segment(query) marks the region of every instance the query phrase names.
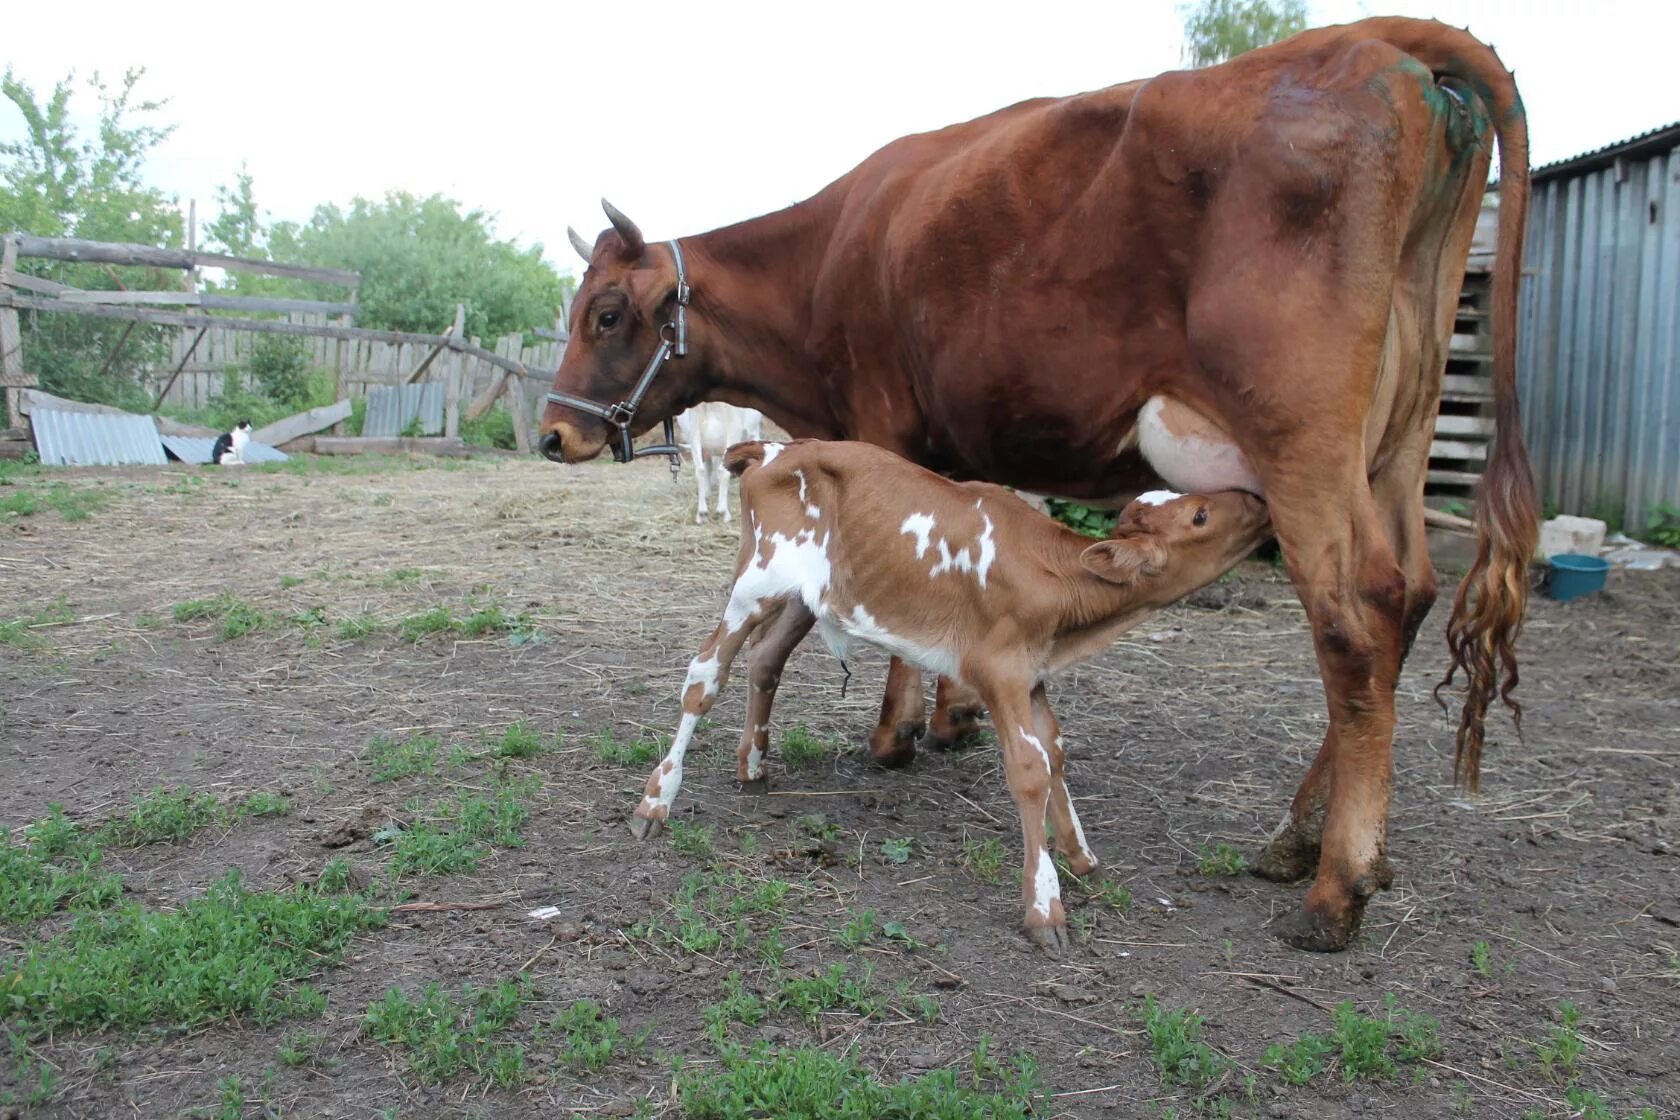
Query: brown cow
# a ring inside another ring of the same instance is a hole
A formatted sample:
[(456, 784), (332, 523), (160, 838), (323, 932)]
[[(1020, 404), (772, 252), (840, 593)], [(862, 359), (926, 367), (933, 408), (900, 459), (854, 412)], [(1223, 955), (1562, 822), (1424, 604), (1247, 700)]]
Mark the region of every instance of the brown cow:
[[(1466, 33), (1429, 20), (1376, 19), (1306, 33), (1219, 65), (1058, 99), (1028, 101), (964, 124), (894, 142), (803, 204), (703, 235), (652, 246), (622, 213), (597, 240), (571, 316), (571, 340), (543, 418), (545, 455), (575, 462), (704, 398), (757, 408), (795, 435), (867, 440), (944, 473), (1077, 498), (1122, 498), (1152, 488), (1252, 487), (1263, 494), (1312, 632), (1330, 709), (1326, 738), (1257, 870), (1282, 881), (1318, 872), (1303, 909), (1278, 927), (1298, 947), (1339, 949), (1357, 929), (1368, 898), (1392, 879), (1386, 849), (1395, 685), (1403, 656), (1436, 595), (1423, 522), (1423, 484), (1457, 298), (1496, 134), (1504, 175), (1492, 309), (1496, 440), (1477, 507), (1479, 555), (1458, 592), (1447, 633), (1453, 665), (1469, 678), (1454, 771), (1474, 787), (1489, 700), (1510, 691), (1538, 511), (1521, 432), (1515, 385), (1515, 302), (1528, 197), (1527, 126), (1513, 80), (1492, 50)], [(914, 725), (920, 692), (884, 717)]]
[(741, 648), (758, 633), (750, 668), (751, 695), (737, 759), (741, 783), (763, 782), (771, 710), (785, 660), (814, 625), (842, 662), (853, 642), (872, 645), (976, 690), (991, 713), (1023, 831), (1025, 927), (1035, 942), (1055, 954), (1069, 944), (1057, 875), (1045, 841), (1046, 813), (1071, 871), (1082, 876), (1097, 867), (1064, 783), (1062, 737), (1043, 688), (1047, 676), (1096, 655), (1155, 611), (1218, 577), (1264, 540), (1269, 526), (1264, 502), (1240, 490), (1209, 495), (1145, 494), (1126, 507), (1110, 539), (1096, 542), (1058, 524), (998, 486), (952, 482), (870, 444), (803, 440), (789, 444), (750, 442), (730, 448), (725, 464), (741, 477), (742, 539), (731, 592), (718, 624), (691, 663), (684, 686), (681, 721), (669, 751), (652, 774), (631, 823), (641, 838), (657, 833), (680, 789), (684, 754), (698, 722), (712, 707)]

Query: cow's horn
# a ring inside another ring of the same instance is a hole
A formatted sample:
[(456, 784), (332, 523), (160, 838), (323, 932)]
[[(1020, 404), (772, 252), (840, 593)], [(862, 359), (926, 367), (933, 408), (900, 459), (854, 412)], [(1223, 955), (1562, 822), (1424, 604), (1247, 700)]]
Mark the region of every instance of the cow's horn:
[(645, 242), (641, 232), (634, 222), (604, 198), (602, 202), (603, 208), (612, 225), (624, 242), (626, 258), (633, 259), (641, 256), (645, 248)]
[(567, 231), (570, 242), (575, 251), (581, 256), (586, 263), (590, 262), (592, 258), (592, 248), (574, 228), (568, 226)]

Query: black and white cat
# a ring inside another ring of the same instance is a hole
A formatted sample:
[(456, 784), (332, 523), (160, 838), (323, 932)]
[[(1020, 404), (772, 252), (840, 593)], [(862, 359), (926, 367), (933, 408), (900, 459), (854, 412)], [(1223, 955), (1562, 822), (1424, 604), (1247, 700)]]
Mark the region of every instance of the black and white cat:
[(244, 465), (244, 451), (249, 442), (252, 429), (251, 421), (242, 419), (231, 431), (219, 435), (213, 446), (210, 462), (214, 465)]

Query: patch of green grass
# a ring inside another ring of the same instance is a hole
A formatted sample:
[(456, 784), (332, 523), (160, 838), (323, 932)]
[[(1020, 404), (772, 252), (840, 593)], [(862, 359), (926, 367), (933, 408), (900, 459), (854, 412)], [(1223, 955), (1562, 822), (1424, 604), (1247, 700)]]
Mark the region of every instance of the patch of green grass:
[(1151, 994), (1146, 999), (1143, 1017), (1145, 1031), (1150, 1043), (1153, 1061), (1163, 1084), (1180, 1084), (1200, 1093), (1225, 1076), (1232, 1068), (1231, 1062), (1201, 1039), (1202, 1017), (1194, 1011), (1182, 1009), (1162, 1009)]
[(0, 497), (0, 517), (9, 516), (24, 517), (33, 516), (45, 509), (55, 510), (65, 522), (83, 521), (111, 501), (111, 494), (101, 490), (72, 487), (59, 481), (45, 487), (16, 487), (15, 492)]
[(879, 1013), (886, 1005), (886, 1001), (870, 991), (874, 971), (866, 965), (860, 978), (851, 976), (844, 964), (835, 963), (825, 972), (812, 977), (785, 976), (771, 1002), (777, 1010), (792, 1010), (809, 1026), (814, 1026), (824, 1011), (849, 1011), (866, 1018)]
[(1492, 976), (1491, 961), (1491, 948), (1488, 942), (1484, 940), (1478, 940), (1473, 945), (1471, 951), (1471, 964), (1476, 974), (1485, 978)]
[(77, 914), (65, 931), (48, 941), (27, 941), (19, 952), (0, 963), (0, 989), (8, 994), (7, 1018), (27, 1035), (112, 1028), (134, 1029), (153, 1023), (182, 1027), (246, 1015), (264, 1025), (295, 1015), (320, 1013), (325, 999), (300, 981), (341, 960), (343, 950), (355, 933), (384, 923), (384, 915), (361, 896), (335, 894), (308, 887), (286, 892), (254, 892), (245, 888), (237, 872), (233, 872), (175, 911), (154, 911), (131, 902), (100, 914)]
[(368, 1006), (363, 1029), (374, 1040), (405, 1049), (410, 1071), (423, 1083), (438, 1084), (465, 1073), (502, 1088), (511, 1088), (527, 1080), (524, 1045), (497, 1039), (513, 1025), (523, 1005), (532, 997), (529, 981), (522, 976), (518, 982), (506, 981), (487, 989), (462, 988), (457, 997), (432, 981), (416, 1000), (393, 987), (381, 1002)]
[(496, 407), (471, 420), (463, 416), (459, 425), (460, 435), (465, 445), (515, 450), (517, 446), (513, 418), (506, 409)]
[(965, 836), (961, 860), (962, 865), (969, 874), (985, 883), (995, 885), (1001, 882), (1005, 856), (1004, 844), (997, 837), (988, 837), (978, 842)]
[(217, 1087), (219, 1094), (219, 1109), (216, 1114), (218, 1120), (242, 1120), (248, 1102), (239, 1076), (235, 1074), (218, 1080)]
[(815, 734), (803, 723), (797, 723), (783, 733), (780, 748), (780, 756), (784, 764), (791, 770), (802, 769), (819, 764), (842, 753), (845, 745), (842, 741), (825, 739)]
[(526, 780), (498, 785), (488, 796), (470, 792), (461, 793), (454, 802), (437, 802), (427, 818), (393, 836), (391, 871), (394, 876), (437, 875), (474, 870), (493, 847), (508, 848), (522, 846), (521, 827), (530, 814), (524, 800), (538, 789), (541, 781), (533, 775)]
[[(1565, 1098), (1574, 1116), (1581, 1120), (1615, 1120), (1615, 1116), (1607, 1102), (1599, 1094), (1575, 1085), (1570, 1085), (1565, 1090)], [(1658, 1112), (1653, 1108), (1647, 1107), (1628, 1116), (1626, 1120), (1658, 1120)]]
[(418, 642), (434, 634), (455, 632), (458, 624), (453, 614), (447, 608), (439, 606), (419, 614), (407, 616), (401, 620), (398, 626), (401, 637), (411, 642)]
[(305, 583), (305, 577), (287, 575), (280, 577), (279, 583), (280, 589), (290, 589)]
[(49, 818), (26, 829), (22, 844), (14, 843), (9, 832), (0, 829), (0, 923), (17, 924), (39, 920), (61, 910), (92, 910), (110, 906), (121, 897), (123, 886), (120, 876), (101, 872), (99, 849), (64, 817), (61, 806), (51, 805)]
[(798, 831), (818, 841), (837, 841), (843, 832), (837, 823), (828, 821), (821, 813), (803, 815), (795, 820), (795, 826)]
[(433, 776), (437, 771), (439, 763), (438, 756), (442, 746), (441, 740), (435, 735), (421, 735), (397, 741), (383, 735), (377, 735), (370, 741), (365, 754), (372, 764), (372, 782), (383, 782), (418, 776)]
[(1572, 1082), (1578, 1075), (1580, 1061), (1585, 1051), (1585, 1044), (1577, 1029), (1580, 1019), (1579, 1009), (1571, 1001), (1563, 1000), (1557, 1006), (1559, 1025), (1553, 1027), (1547, 1039), (1538, 1045), (1537, 1052), (1542, 1068), (1548, 1076), (1562, 1083)]
[(327, 1035), (323, 1032), (294, 1032), (283, 1039), (277, 1048), (277, 1055), (286, 1066), (295, 1067), (303, 1065), (311, 1061), (319, 1047), (326, 1041)]
[(372, 615), (364, 614), (338, 621), (334, 633), (340, 640), (355, 641), (364, 639), (378, 632), (382, 627), (382, 623)]
[(910, 859), (914, 845), (910, 838), (890, 838), (883, 841), (881, 845), (882, 858), (888, 863), (894, 865), (902, 865)]
[(707, 1025), (707, 1033), (721, 1048), (731, 1025), (738, 1023), (749, 1027), (756, 1026), (765, 1019), (766, 1009), (763, 1000), (756, 994), (746, 989), (738, 972), (731, 972), (725, 981), (725, 998), (703, 1009), (703, 1017)]
[(1246, 867), (1246, 860), (1239, 850), (1227, 843), (1218, 842), (1211, 849), (1203, 844), (1199, 853), (1198, 873), (1208, 877), (1234, 877), (1242, 874)]
[(138, 847), (156, 843), (177, 842), (188, 838), (203, 828), (223, 820), (224, 815), (216, 798), (210, 794), (156, 787), (149, 793), (141, 796), (134, 801), (127, 815), (108, 822), (101, 831), (101, 839), (115, 847)]
[(1438, 1023), (1432, 1018), (1404, 1010), (1391, 995), (1386, 997), (1384, 1017), (1368, 1016), (1359, 1012), (1352, 1001), (1341, 1002), (1332, 1012), (1332, 1029), (1328, 1035), (1308, 1034), (1288, 1045), (1275, 1044), (1266, 1050), (1262, 1064), (1277, 1069), (1285, 1081), (1293, 1085), (1307, 1084), (1334, 1065), (1340, 1068), (1346, 1083), (1364, 1079), (1387, 1079), (1395, 1076), (1399, 1065), (1416, 1065), (1443, 1055)]
[(248, 602), (227, 592), (213, 597), (185, 601), (174, 605), (171, 615), (177, 623), (217, 621), (217, 635), (224, 639), (235, 639), (276, 625), (275, 620)]
[(389, 573), (380, 580), (382, 587), (387, 588), (407, 587), (418, 583), (422, 576), (421, 570), (416, 568), (400, 568)]
[(291, 797), (271, 791), (259, 791), (252, 794), (241, 803), (238, 810), (239, 815), (260, 817), (271, 816), (282, 816), (290, 813), (292, 806)]
[(728, 1052), (720, 1065), (678, 1068), (675, 1088), (685, 1120), (746, 1120), (751, 1117), (803, 1120), (1014, 1120), (1030, 1115), (1046, 1115), (1048, 1103), (1038, 1081), (1036, 1065), (1026, 1054), (1016, 1058), (1012, 1073), (992, 1083), (963, 1085), (956, 1071), (945, 1069), (890, 1083), (878, 1080), (850, 1054), (836, 1055), (814, 1047), (775, 1049), (762, 1043)]
[(504, 733), (496, 743), (493, 752), (496, 757), (525, 759), (535, 757), (545, 750), (546, 744), (540, 733), (521, 721), (516, 721), (505, 729)]
[(65, 600), (61, 597), (45, 608), (32, 614), (0, 622), (0, 645), (10, 645), (17, 648), (38, 648), (45, 643), (33, 631), (74, 621), (75, 615)]
[(874, 939), (877, 929), (877, 913), (875, 909), (869, 908), (856, 913), (837, 933), (835, 939), (839, 945), (849, 951), (855, 951)]
[(591, 1000), (581, 999), (554, 1019), (552, 1027), (564, 1033), (564, 1043), (560, 1049), (561, 1060), (575, 1069), (598, 1071), (604, 1067), (616, 1051), (624, 1048), (626, 1042), (619, 1021), (603, 1014), (601, 1008)]
[(664, 746), (656, 740), (643, 737), (636, 738), (627, 743), (619, 742), (610, 728), (606, 728), (593, 737), (596, 758), (604, 764), (626, 766), (645, 766), (657, 760), (664, 752)]
[(514, 628), (514, 622), (505, 617), (501, 609), (496, 605), (476, 610), (459, 624), (459, 631), (467, 637), (478, 637), (488, 634), (502, 633)]
[(714, 857), (714, 827), (710, 825), (698, 825), (682, 820), (672, 820), (667, 822), (671, 848), (679, 853), (709, 860)]

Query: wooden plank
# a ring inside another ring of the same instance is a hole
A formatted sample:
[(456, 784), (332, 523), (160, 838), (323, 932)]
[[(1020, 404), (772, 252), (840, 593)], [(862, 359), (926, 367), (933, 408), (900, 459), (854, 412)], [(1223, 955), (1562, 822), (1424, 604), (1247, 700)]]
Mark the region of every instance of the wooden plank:
[(1452, 394), (1475, 399), (1491, 399), (1493, 392), (1492, 378), (1466, 374), (1446, 374), (1443, 381), (1443, 395)]
[[(21, 381), (24, 375), (21, 352), (21, 332), (16, 310), (0, 307), (0, 374), (6, 378), (5, 395), (8, 422), (18, 424), (21, 413), (19, 394), (22, 386), (11, 384), (15, 380)], [(15, 273), (18, 249), (16, 235), (6, 235), (0, 243), (0, 277), (8, 277)]]
[(512, 417), (517, 450), (524, 454), (532, 453), (531, 436), (531, 423), (522, 379), (506, 378), (508, 405)]
[(305, 411), (275, 422), (253, 432), (251, 437), (254, 441), (272, 446), (324, 429), (340, 422), (349, 416), (352, 410), (352, 403), (347, 399), (342, 399), (334, 403)]
[(1494, 434), (1495, 422), (1492, 417), (1452, 415), (1441, 415), (1437, 417), (1434, 430), (1437, 434), (1452, 436), (1479, 436), (1490, 437)]
[(1479, 483), (1482, 476), (1478, 473), (1466, 471), (1442, 469), (1432, 469), (1427, 472), (1427, 482), (1433, 484), (1464, 486), (1474, 486)]
[(493, 376), (489, 386), (482, 392), (473, 398), (465, 413), (465, 419), (469, 421), (477, 419), (489, 410), (501, 395), (511, 375), (506, 370), (498, 370)]
[(188, 270), (209, 267), (310, 280), (350, 287), (360, 286), (360, 275), (353, 272), (277, 262), (262, 261), (219, 254), (71, 238), (45, 238), (20, 233), (17, 237), (18, 256), (90, 263), (99, 263)]
[(207, 328), (200, 328), (187, 350), (175, 367), (169, 378), (155, 399), (152, 407), (154, 412), (159, 409), (190, 358), (206, 334)]
[(25, 388), (37, 386), (39, 382), (38, 375), (25, 371), (16, 371), (0, 369), (0, 387), (11, 388)]
[(113, 406), (71, 400), (37, 389), (19, 389), (22, 414), (28, 415), (38, 408), (50, 410), (87, 413), (125, 415), (127, 411)]
[(1430, 458), (1469, 460), (1486, 460), (1489, 444), (1437, 439), (1432, 441), (1430, 449)]
[(1474, 522), (1469, 519), (1443, 511), (1431, 509), (1426, 507), (1424, 511), (1424, 518), (1425, 524), (1432, 527), (1448, 529), (1461, 532), (1474, 532)]
[(78, 289), (52, 281), (19, 273), (10, 273), (0, 283), (7, 286), (49, 294), (77, 292)]

